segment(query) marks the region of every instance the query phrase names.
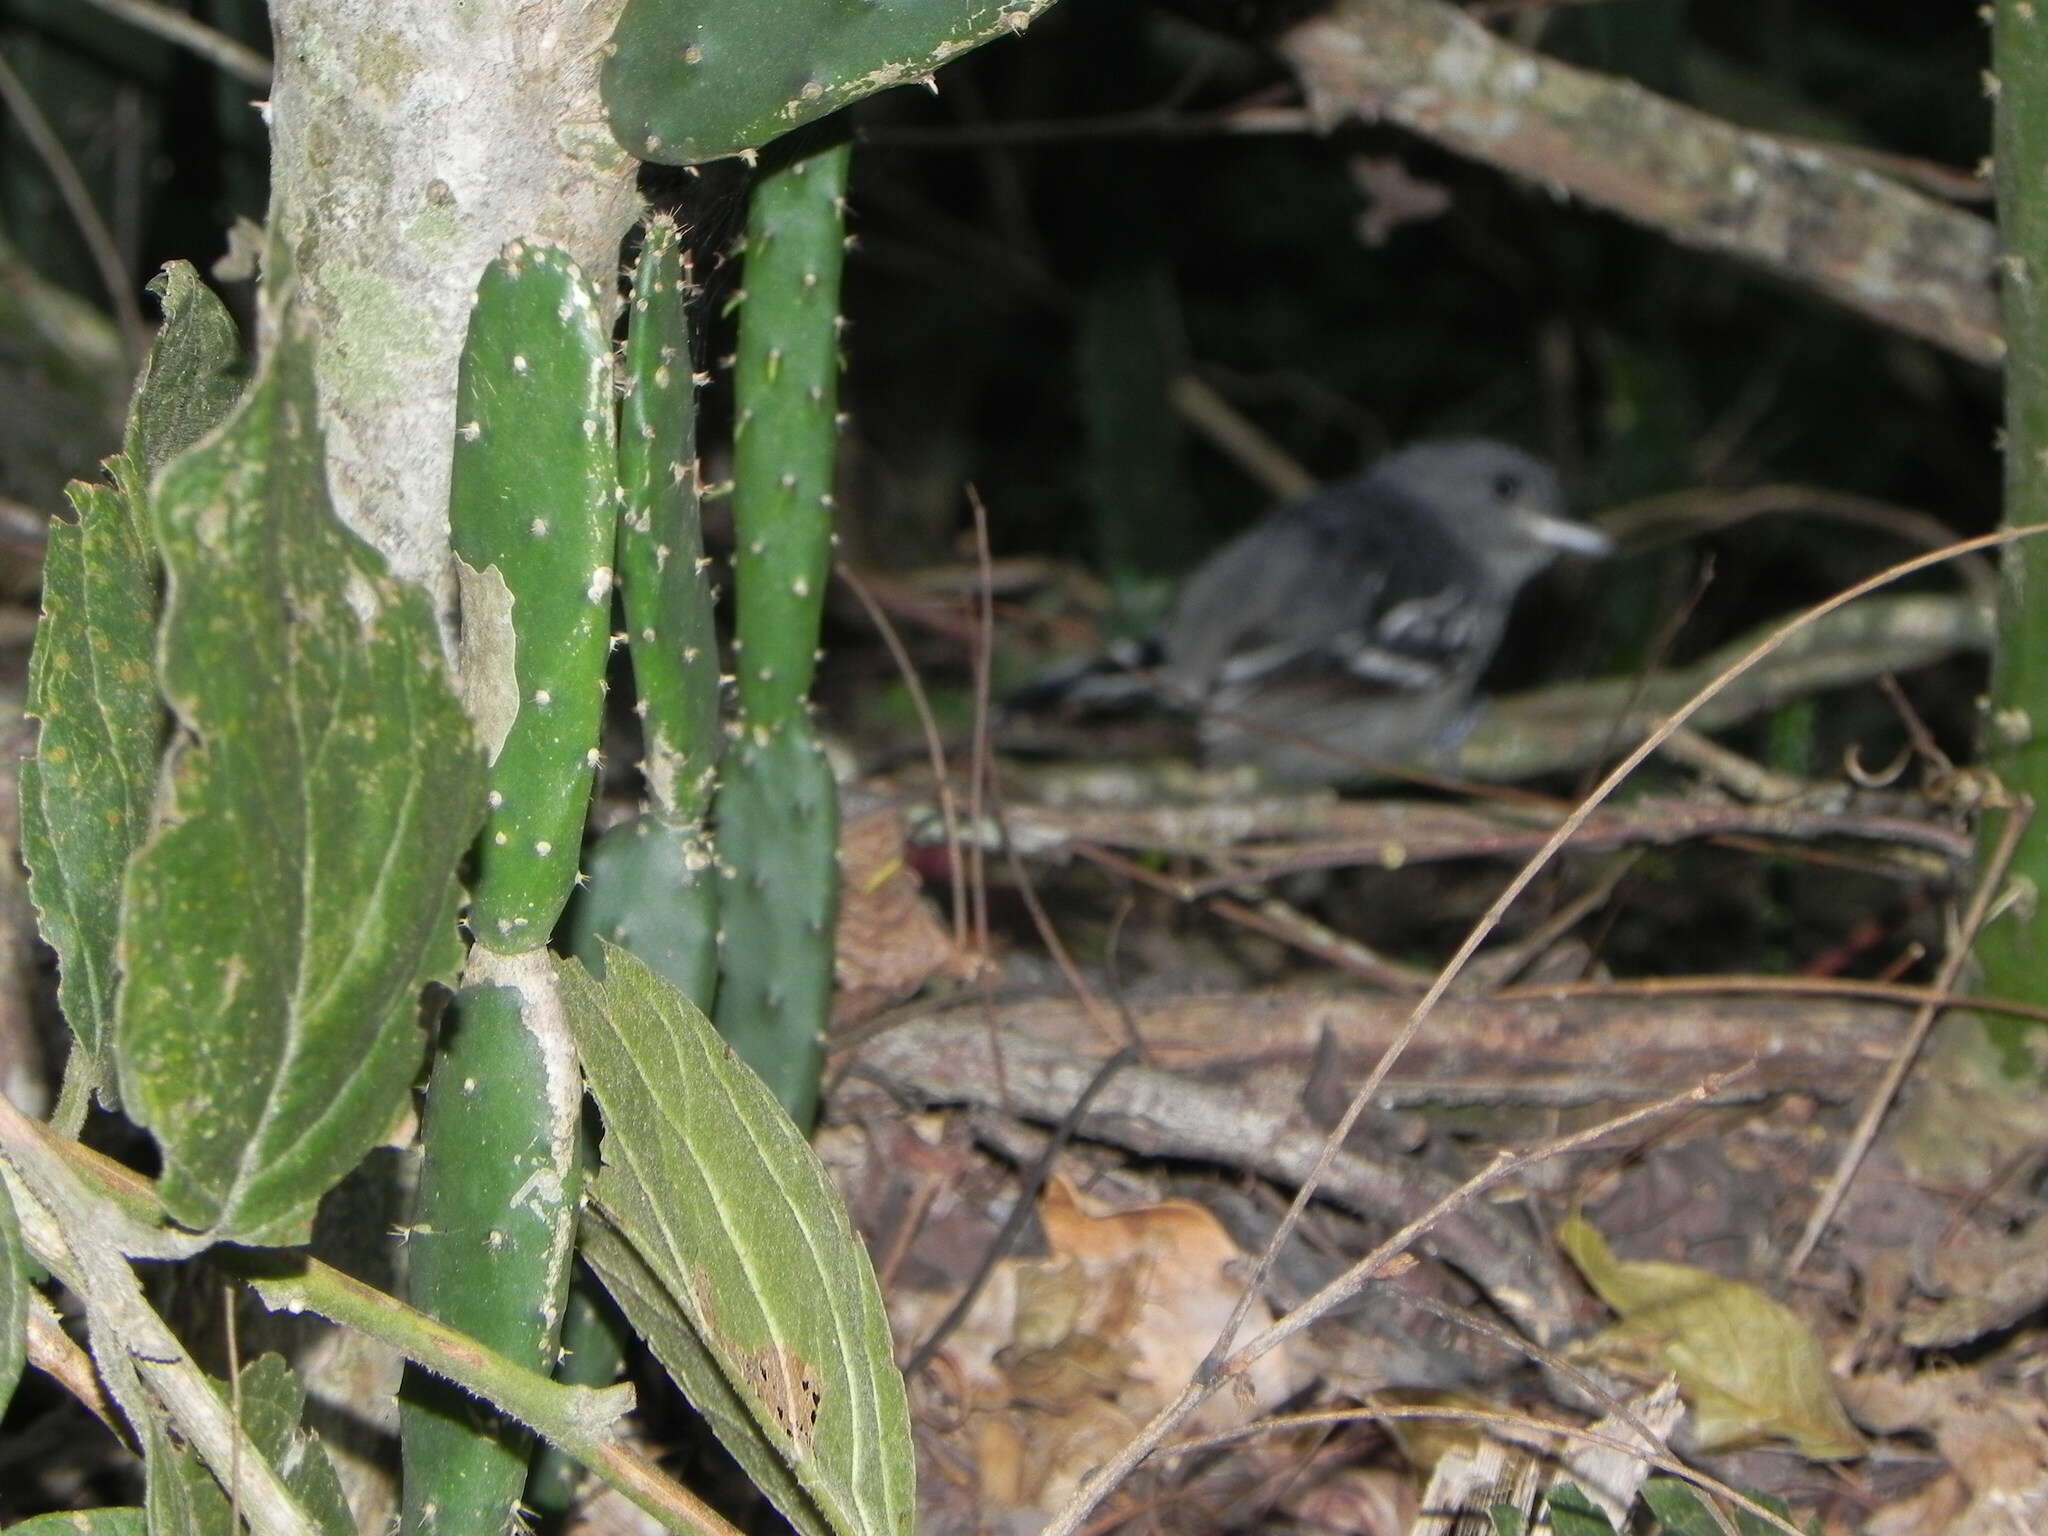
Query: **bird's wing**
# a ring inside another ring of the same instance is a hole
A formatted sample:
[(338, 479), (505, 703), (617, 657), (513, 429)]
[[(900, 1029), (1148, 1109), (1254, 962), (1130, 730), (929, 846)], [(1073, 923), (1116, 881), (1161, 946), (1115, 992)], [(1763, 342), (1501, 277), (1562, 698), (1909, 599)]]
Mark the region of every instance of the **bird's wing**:
[(1498, 639), (1499, 621), (1481, 566), (1426, 508), (1381, 487), (1337, 486), (1295, 504), (1222, 551), (1186, 583), (1161, 640), (1166, 663), (1186, 686), (1200, 692), (1237, 691), (1284, 672), (1300, 680), (1320, 672), (1347, 683), (1411, 692), (1467, 683), (1484, 665)]

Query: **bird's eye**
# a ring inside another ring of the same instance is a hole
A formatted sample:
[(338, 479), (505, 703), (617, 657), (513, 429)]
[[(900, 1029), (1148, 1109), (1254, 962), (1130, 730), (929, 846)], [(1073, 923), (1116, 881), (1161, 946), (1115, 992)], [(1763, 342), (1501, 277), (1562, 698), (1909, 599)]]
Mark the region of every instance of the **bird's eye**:
[(1511, 472), (1504, 472), (1495, 476), (1492, 482), (1492, 490), (1497, 499), (1503, 502), (1512, 501), (1518, 497), (1523, 488), (1523, 482), (1520, 476)]

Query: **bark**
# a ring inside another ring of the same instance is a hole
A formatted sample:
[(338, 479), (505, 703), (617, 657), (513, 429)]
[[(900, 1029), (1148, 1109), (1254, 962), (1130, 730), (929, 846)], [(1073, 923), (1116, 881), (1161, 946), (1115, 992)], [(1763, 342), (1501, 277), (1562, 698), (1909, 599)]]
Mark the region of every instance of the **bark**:
[(519, 236), (559, 245), (587, 269), (608, 297), (619, 245), (637, 214), (633, 161), (612, 141), (597, 99), (601, 52), (623, 0), (536, 4), (513, 0), (274, 0), (272, 269), (281, 250), (295, 267), (298, 299), (316, 312), (323, 344), (318, 369), (334, 499), (343, 519), (384, 553), (398, 573), (448, 598), (447, 498), (457, 359), (476, 279), (505, 242)]
[(1682, 243), (1733, 255), (1812, 288), (1831, 299), (1980, 363), (1996, 364), (2004, 354), (1992, 277), (1997, 238), (1992, 225), (1816, 147), (1742, 129), (1622, 81), (1554, 61), (1500, 39), (1444, 0), (1343, 0), (1292, 30), (1282, 42), (1316, 115), (1331, 126), (1350, 116), (1389, 120), (1451, 148), (1670, 234)]

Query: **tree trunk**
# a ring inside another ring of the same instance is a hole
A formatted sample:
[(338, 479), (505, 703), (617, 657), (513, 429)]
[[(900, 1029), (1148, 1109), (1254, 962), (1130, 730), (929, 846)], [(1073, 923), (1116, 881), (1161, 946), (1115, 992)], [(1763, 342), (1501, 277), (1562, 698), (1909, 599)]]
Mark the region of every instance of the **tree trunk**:
[(458, 354), (477, 277), (506, 241), (521, 236), (562, 246), (611, 299), (619, 244), (638, 212), (633, 161), (610, 138), (598, 100), (598, 68), (622, 0), (535, 4), (525, 0), (272, 0), (276, 70), (270, 109), (273, 148), (270, 248), (296, 265), (299, 298), (318, 315), (322, 347), (317, 364), (334, 500), (342, 519), (385, 554), (400, 575), (426, 584), (445, 603), (450, 591), (446, 508)]

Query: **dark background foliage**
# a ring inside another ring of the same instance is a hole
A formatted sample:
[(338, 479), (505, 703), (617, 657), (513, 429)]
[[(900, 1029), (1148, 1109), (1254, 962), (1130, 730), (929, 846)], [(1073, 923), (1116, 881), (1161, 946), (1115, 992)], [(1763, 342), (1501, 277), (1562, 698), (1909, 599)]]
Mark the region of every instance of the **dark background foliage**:
[[(993, 45), (945, 70), (938, 94), (901, 89), (858, 107), (843, 512), (845, 553), (870, 570), (909, 572), (966, 555), (966, 484), (985, 499), (998, 556), (1049, 555), (1107, 579), (1095, 606), (1005, 605), (999, 676), (1021, 677), (1050, 651), (1144, 624), (1180, 571), (1269, 506), (1271, 494), (1177, 413), (1172, 381), (1197, 378), (1317, 477), (1347, 474), (1386, 447), (1431, 434), (1484, 431), (1556, 459), (1584, 513), (1663, 493), (1795, 481), (1922, 510), (1963, 534), (1990, 527), (1997, 509), (1997, 378), (1750, 269), (1696, 252), (1390, 129), (1352, 125), (1327, 138), (1284, 116), (1298, 99), (1268, 40), (1305, 5), (1231, 0), (1065, 0), (1022, 40)], [(1600, 0), (1550, 6), (1490, 0), (1474, 9), (1519, 41), (1760, 129), (1944, 167), (1964, 185), (1987, 147), (1984, 28), (1967, 5), (1865, 6), (1850, 0)], [(0, 46), (76, 158), (137, 286), (170, 257), (212, 262), (233, 219), (263, 214), (265, 137), (248, 88), (80, 0), (0, 0)], [(1603, 567), (1561, 568), (1527, 596), (1492, 688), (1686, 658), (1914, 551), (1899, 537), (1835, 521), (1775, 514), (1657, 541)], [(20, 335), (0, 335), (0, 383), (17, 425), (0, 443), (0, 495), (42, 515), (116, 438), (105, 392), (64, 382)], [(107, 304), (75, 230), (14, 124), (0, 124), (0, 224), (12, 276), (38, 273), (103, 311)], [(650, 195), (682, 212), (698, 249), (702, 362), (715, 375), (730, 345), (731, 262), (746, 175), (730, 163), (697, 176), (649, 171)], [(1853, 740), (1875, 761), (1903, 737), (1892, 705), (1872, 688), (1754, 727), (1738, 744), (1794, 768), (1826, 762)], [(840, 609), (823, 694), (834, 722), (904, 732), (908, 719), (888, 661), (852, 609)], [(1983, 668), (1967, 659), (1912, 679), (1909, 691), (1951, 750), (1968, 750)], [(1443, 210), (1365, 240), (1359, 166), (1442, 191)], [(951, 724), (965, 719), (966, 650), (959, 633), (911, 624), (909, 638)], [(194, 11), (221, 30), (268, 47), (259, 0), (199, 0)], [(723, 389), (714, 381), (704, 442), (716, 445)], [(224, 285), (246, 312), (249, 284)]]

